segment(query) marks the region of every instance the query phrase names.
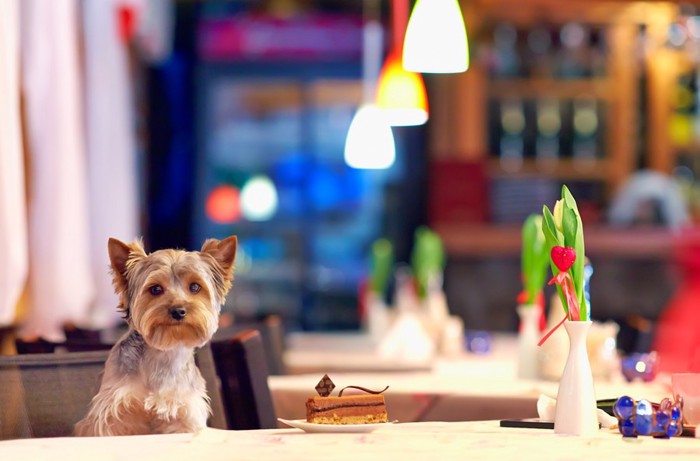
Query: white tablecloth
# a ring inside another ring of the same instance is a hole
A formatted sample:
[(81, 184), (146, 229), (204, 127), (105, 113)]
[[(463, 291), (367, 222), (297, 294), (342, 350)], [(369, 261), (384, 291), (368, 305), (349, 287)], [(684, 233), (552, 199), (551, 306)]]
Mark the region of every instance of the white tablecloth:
[[(494, 335), (490, 353), (482, 355), (467, 352), (449, 357), (439, 356), (427, 363), (420, 364), (407, 360), (392, 361), (377, 356), (366, 336), (347, 334), (305, 334), (291, 335), (285, 361), (292, 372), (305, 373), (282, 376), (271, 376), (268, 380), (278, 417), (294, 419), (305, 418), (305, 400), (315, 394), (315, 386), (326, 372), (337, 386), (336, 392), (344, 386), (353, 385), (379, 390), (389, 386), (385, 394), (389, 416), (402, 422), (437, 421), (466, 421), (537, 417), (536, 401), (542, 393), (555, 399), (559, 384), (553, 381), (525, 380), (517, 378), (516, 362), (517, 336), (505, 334)], [(612, 399), (623, 395), (657, 401), (670, 396), (670, 388), (660, 383), (628, 383), (620, 376), (613, 380), (596, 380), (596, 399)]]
[[(478, 376), (468, 373), (463, 374), (453, 372), (378, 373), (335, 373), (330, 375), (338, 389), (350, 385), (354, 385), (379, 390), (388, 385), (389, 389), (384, 393), (389, 417), (404, 422), (431, 421), (467, 421), (533, 417), (537, 416), (536, 402), (541, 393), (556, 398), (558, 384), (554, 382), (521, 380), (513, 378)], [(297, 419), (305, 417), (305, 402), (308, 397), (315, 394), (315, 386), (321, 377), (317, 373), (304, 375), (273, 376), (268, 379), (278, 418)], [(636, 399), (644, 398), (658, 402), (661, 398), (670, 396), (665, 387), (654, 384), (596, 382), (596, 399), (612, 399), (626, 394)]]
[(463, 365), (469, 363), (474, 365), (471, 369), (474, 374), (483, 375), (514, 375), (517, 337), (511, 334), (494, 334), (490, 351), (486, 354), (463, 353), (448, 357), (438, 356), (427, 360), (423, 359), (416, 360), (411, 357), (385, 357), (377, 352), (377, 345), (364, 333), (294, 333), (287, 336), (287, 349), (284, 356), (284, 361), (289, 374), (299, 374), (315, 372), (325, 373), (329, 372), (423, 371), (459, 367), (462, 373), (468, 372)]
[(433, 459), (446, 460), (507, 460), (511, 459), (541, 461), (554, 460), (613, 460), (668, 459), (676, 461), (697, 460), (700, 455), (700, 440), (685, 437), (662, 440), (645, 437), (624, 440), (618, 433), (605, 429), (590, 437), (557, 436), (552, 430), (499, 428), (497, 421), (464, 423), (421, 423), (393, 424), (369, 434), (314, 434), (295, 429), (283, 429), (256, 431), (223, 431), (208, 429), (196, 435), (187, 434), (121, 437), (34, 439), (0, 442), (0, 459), (16, 461), (92, 461), (97, 460), (130, 461), (255, 460), (296, 461), (322, 460), (326, 461), (391, 460), (400, 459), (404, 461)]

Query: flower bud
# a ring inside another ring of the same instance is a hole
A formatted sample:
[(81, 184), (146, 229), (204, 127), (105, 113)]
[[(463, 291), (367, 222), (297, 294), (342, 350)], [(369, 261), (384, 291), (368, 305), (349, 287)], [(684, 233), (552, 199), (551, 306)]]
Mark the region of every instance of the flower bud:
[(553, 218), (555, 226), (558, 231), (563, 232), (563, 200), (558, 200), (555, 204), (553, 214)]

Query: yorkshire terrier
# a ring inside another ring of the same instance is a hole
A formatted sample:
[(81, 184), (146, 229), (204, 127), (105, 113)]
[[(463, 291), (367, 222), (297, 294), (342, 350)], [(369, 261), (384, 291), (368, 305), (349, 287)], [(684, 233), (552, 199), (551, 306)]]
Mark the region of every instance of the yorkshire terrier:
[(231, 236), (223, 240), (208, 239), (199, 251), (160, 250), (147, 255), (139, 241), (127, 244), (113, 238), (109, 239), (108, 250), (115, 289), (120, 299), (119, 309), (126, 319), (128, 330), (112, 349), (107, 360), (99, 391), (91, 402), (87, 416), (75, 425), (75, 434), (79, 436), (96, 436), (194, 432), (205, 427), (210, 408), (204, 380), (194, 361), (194, 351), (208, 342), (217, 329), (220, 311), (232, 283), (234, 262), (237, 246), (237, 236)]

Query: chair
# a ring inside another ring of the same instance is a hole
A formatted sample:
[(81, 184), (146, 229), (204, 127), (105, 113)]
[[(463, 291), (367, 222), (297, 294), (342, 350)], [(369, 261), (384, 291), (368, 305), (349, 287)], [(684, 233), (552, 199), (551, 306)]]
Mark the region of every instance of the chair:
[(91, 399), (99, 389), (101, 375), (109, 351), (93, 351), (87, 352), (14, 355), (0, 355), (0, 439), (71, 436), (74, 424), (85, 416)]
[[(67, 357), (76, 357), (89, 351), (100, 351), (104, 357), (102, 367), (113, 345), (97, 341), (82, 342), (73, 340), (62, 343), (54, 343), (41, 339), (36, 341), (28, 341), (14, 340), (19, 355), (28, 354), (36, 358), (39, 363), (44, 356), (48, 360), (61, 360)], [(217, 383), (217, 378), (212, 355), (208, 345), (195, 354), (195, 360), (206, 382), (212, 413), (207, 423), (210, 428), (227, 429), (226, 419)], [(2, 375), (2, 359), (0, 359), (0, 386), (3, 382)], [(99, 379), (97, 387), (90, 397), (94, 395), (99, 388)], [(2, 422), (0, 417), (0, 434), (2, 434)], [(0, 388), (0, 397), (3, 392)], [(0, 410), (2, 405), (0, 401)]]
[[(277, 428), (276, 416), (270, 391), (267, 383), (268, 373), (267, 362), (262, 338), (258, 330), (244, 330), (227, 339), (219, 338), (211, 342), (209, 348), (218, 379), (218, 385), (227, 422), (227, 428), (237, 430)], [(207, 348), (203, 348), (201, 352), (206, 353)]]
[(66, 339), (62, 342), (56, 342), (48, 341), (42, 338), (35, 340), (29, 341), (18, 338), (14, 339), (16, 349), (18, 354), (50, 353), (53, 352), (79, 352), (99, 350), (109, 350), (117, 340), (126, 330), (122, 327), (118, 327), (106, 330), (89, 330), (72, 327), (68, 327), (64, 328)]
[(46, 354), (55, 352), (58, 346), (58, 343), (53, 342), (42, 339), (39, 339), (31, 341), (27, 341), (16, 338), (14, 341), (16, 350), (18, 354)]
[[(268, 359), (260, 332), (256, 330), (242, 330), (234, 329), (228, 331), (229, 335), (220, 334), (195, 353), (195, 361), (206, 383), (212, 414), (208, 422), (209, 427), (221, 429), (257, 429), (277, 427), (272, 399), (267, 382), (268, 372)], [(8, 365), (18, 362), (37, 363), (44, 367), (66, 362), (74, 363), (67, 358), (90, 354), (95, 354), (102, 358), (99, 368), (101, 372), (109, 351), (105, 350), (90, 352), (60, 352), (60, 344), (49, 343), (45, 342), (27, 343), (35, 349), (26, 355), (0, 357), (0, 386), (4, 386), (3, 362), (8, 360)], [(99, 378), (93, 390), (86, 394), (84, 409), (78, 415), (67, 432), (58, 432), (54, 435), (70, 435), (74, 422), (80, 419), (87, 410), (87, 405), (99, 388)], [(3, 404), (5, 398), (4, 389), (0, 389), (0, 417), (5, 414)], [(38, 436), (35, 431), (23, 430), (24, 437), (52, 436), (43, 434)], [(2, 421), (0, 421), (0, 436), (4, 435)], [(37, 353), (45, 350), (56, 351), (55, 353)], [(46, 380), (52, 379), (49, 371)], [(46, 389), (52, 389), (51, 385), (47, 384)]]
[(282, 375), (286, 374), (286, 368), (284, 362), (284, 353), (286, 348), (285, 341), (285, 333), (283, 323), (279, 316), (274, 315), (270, 315), (263, 320), (259, 328), (264, 345), (268, 367), (268, 370), (271, 375)]
[(259, 321), (245, 321), (221, 328), (216, 332), (212, 340), (214, 342), (231, 337), (240, 332), (247, 330), (259, 330), (262, 341), (269, 375), (282, 375), (286, 374), (286, 369), (283, 358), (285, 349), (285, 334), (283, 324), (279, 316), (275, 315), (270, 315)]
[(60, 343), (48, 341), (43, 339), (39, 339), (34, 341), (26, 341), (15, 338), (15, 346), (18, 354), (37, 354), (69, 352), (85, 352), (90, 351), (105, 350), (109, 351), (113, 345), (108, 343), (88, 341), (80, 341), (72, 340)]
[(195, 352), (195, 362), (205, 380), (207, 393), (210, 399), (210, 407), (212, 412), (207, 422), (207, 426), (218, 429), (229, 429), (224, 409), (219, 381), (216, 370), (210, 344), (209, 343)]

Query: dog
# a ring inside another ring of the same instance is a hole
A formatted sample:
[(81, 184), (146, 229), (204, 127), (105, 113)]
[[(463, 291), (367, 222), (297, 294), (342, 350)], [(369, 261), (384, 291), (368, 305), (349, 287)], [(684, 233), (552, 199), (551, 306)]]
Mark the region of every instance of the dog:
[(164, 249), (147, 255), (140, 240), (127, 244), (113, 238), (109, 238), (108, 249), (113, 281), (120, 303), (118, 307), (127, 322), (128, 330), (113, 347), (106, 362), (99, 391), (91, 401), (87, 415), (75, 425), (75, 436), (98, 436), (196, 432), (204, 427), (211, 412), (204, 379), (195, 364), (194, 351), (209, 341), (217, 329), (221, 307), (232, 284), (237, 239), (235, 235), (222, 240), (208, 239), (199, 251)]

